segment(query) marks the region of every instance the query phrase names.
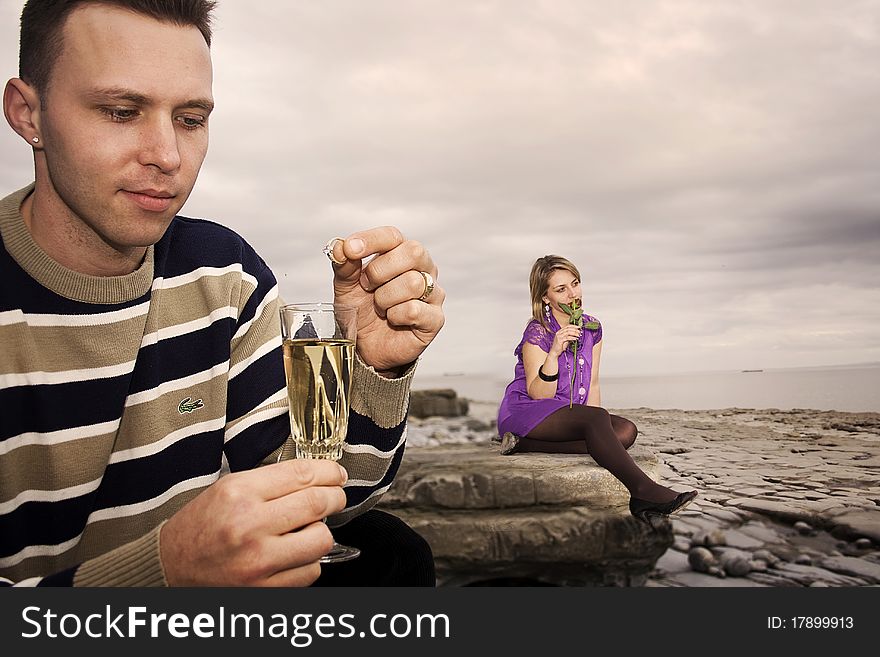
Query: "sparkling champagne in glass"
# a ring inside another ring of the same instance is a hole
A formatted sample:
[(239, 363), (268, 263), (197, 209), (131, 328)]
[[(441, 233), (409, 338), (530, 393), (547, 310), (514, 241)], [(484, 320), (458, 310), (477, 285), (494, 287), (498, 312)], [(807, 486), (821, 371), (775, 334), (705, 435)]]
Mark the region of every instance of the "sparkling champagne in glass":
[[(350, 402), (349, 398), (354, 359), (357, 320), (355, 307), (332, 303), (311, 303), (285, 305), (280, 309), (281, 316), (284, 364), (287, 386), (291, 430), (297, 458), (340, 460), (347, 432)], [(345, 561), (358, 557), (360, 550), (334, 542), (333, 549), (319, 561), (323, 563)]]

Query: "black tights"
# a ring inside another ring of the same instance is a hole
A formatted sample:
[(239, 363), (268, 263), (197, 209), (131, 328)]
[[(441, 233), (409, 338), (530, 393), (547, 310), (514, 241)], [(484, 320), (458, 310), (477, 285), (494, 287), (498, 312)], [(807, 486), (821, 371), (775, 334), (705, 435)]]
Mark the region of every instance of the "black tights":
[[(549, 418), (526, 436), (521, 438), (517, 451), (522, 452), (564, 453), (575, 454), (589, 454), (586, 441), (582, 437), (570, 441), (563, 436), (550, 435), (545, 437), (541, 429)], [(628, 450), (635, 442), (638, 432), (636, 425), (632, 421), (617, 415), (609, 414), (612, 429), (623, 448)], [(553, 428), (549, 427), (547, 432), (552, 432)], [(537, 430), (540, 435), (535, 435)]]
[(621, 481), (633, 497), (653, 502), (668, 502), (676, 496), (676, 492), (653, 481), (641, 470), (626, 450), (634, 443), (638, 432), (635, 424), (626, 419), (609, 413), (602, 407), (575, 405), (570, 408), (564, 407), (554, 412), (520, 440), (517, 451), (522, 452), (578, 453), (591, 455), (594, 460)]

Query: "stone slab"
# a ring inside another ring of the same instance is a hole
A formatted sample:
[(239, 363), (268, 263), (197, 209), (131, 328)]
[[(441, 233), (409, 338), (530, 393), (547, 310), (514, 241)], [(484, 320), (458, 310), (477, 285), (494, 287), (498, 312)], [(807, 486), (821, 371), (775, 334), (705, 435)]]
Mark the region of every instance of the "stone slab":
[(831, 530), (832, 534), (838, 537), (854, 540), (863, 537), (869, 538), (876, 544), (880, 545), (880, 506), (875, 510), (864, 510), (848, 512), (834, 517)]
[[(439, 586), (463, 586), (505, 581), (546, 583), (567, 586), (620, 585), (642, 585), (659, 557), (673, 544), (672, 523), (663, 519), (655, 528), (633, 518), (628, 511), (629, 492), (608, 472), (587, 455), (530, 453), (502, 456), (497, 442), (481, 444), (447, 445), (408, 449), (395, 481), (378, 506), (396, 514), (427, 540), (433, 550)], [(631, 449), (635, 461), (652, 476), (659, 463), (652, 452), (644, 447)]]

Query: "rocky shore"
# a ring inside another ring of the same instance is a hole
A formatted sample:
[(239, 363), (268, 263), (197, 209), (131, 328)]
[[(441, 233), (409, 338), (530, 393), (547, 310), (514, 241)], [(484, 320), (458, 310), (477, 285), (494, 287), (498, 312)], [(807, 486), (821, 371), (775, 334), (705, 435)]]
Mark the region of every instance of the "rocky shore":
[[(645, 585), (654, 587), (785, 586), (877, 586), (880, 580), (880, 413), (735, 408), (701, 411), (637, 409), (615, 409), (611, 411), (634, 420), (640, 429), (638, 444), (654, 451), (660, 462), (658, 478), (675, 489), (697, 488), (700, 498), (681, 514), (673, 517), (674, 544), (659, 558)], [(408, 451), (431, 446), (490, 442), (495, 440), (494, 405), (470, 401), (466, 416), (409, 418)]]

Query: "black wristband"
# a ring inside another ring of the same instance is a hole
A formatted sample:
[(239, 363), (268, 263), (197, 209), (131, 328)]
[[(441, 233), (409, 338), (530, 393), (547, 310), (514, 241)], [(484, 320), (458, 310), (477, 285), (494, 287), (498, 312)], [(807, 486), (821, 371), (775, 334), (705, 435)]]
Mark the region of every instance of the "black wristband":
[(538, 376), (544, 381), (549, 382), (553, 382), (557, 380), (559, 376), (558, 372), (553, 375), (546, 375), (543, 371), (541, 366), (538, 371)]

